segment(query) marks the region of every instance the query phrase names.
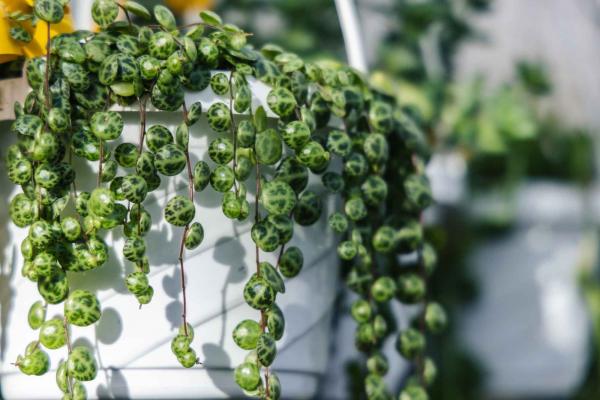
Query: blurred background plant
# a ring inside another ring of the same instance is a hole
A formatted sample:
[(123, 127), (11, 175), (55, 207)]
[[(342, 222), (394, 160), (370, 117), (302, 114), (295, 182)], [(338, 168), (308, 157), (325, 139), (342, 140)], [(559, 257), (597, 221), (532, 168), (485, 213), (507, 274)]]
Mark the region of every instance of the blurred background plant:
[(230, 1), (219, 1), (215, 9), (227, 20), (237, 24), (247, 31), (253, 32), (255, 43), (261, 44), (272, 43), (282, 46), (306, 59), (312, 60), (332, 57), (344, 60), (344, 45), (334, 1), (328, 0), (239, 0), (234, 2)]
[[(545, 181), (576, 187), (584, 193), (589, 192), (595, 175), (593, 132), (562, 122), (563, 114), (543, 108), (544, 100), (553, 94), (552, 77), (544, 64), (535, 60), (522, 59), (515, 63), (512, 77), (496, 87), (488, 86), (484, 75), (458, 80), (456, 76), (456, 58), (462, 47), (474, 41), (485, 43), (489, 38), (470, 23), (475, 15), (493, 11), (493, 2), (448, 0), (417, 1), (397, 0), (387, 1), (359, 2), (364, 14), (373, 11), (384, 14), (390, 23), (381, 43), (367, 43), (366, 47), (378, 46), (372, 61), (371, 83), (382, 91), (397, 98), (421, 122), (436, 155), (449, 155), (463, 160), (465, 167), (465, 192), (461, 201), (441, 202), (431, 219), (428, 237), (436, 246), (442, 263), (432, 282), (432, 293), (449, 309), (451, 326), (444, 336), (432, 339), (439, 371), (432, 393), (433, 399), (480, 399), (490, 394), (486, 389), (486, 378), (491, 373), (464, 341), (464, 333), (457, 328), (471, 304), (475, 303), (481, 290), (473, 273), (472, 257), (484, 244), (499, 242), (519, 233), (520, 224), (517, 204), (522, 187), (530, 182)], [(593, 362), (589, 373), (590, 377), (580, 390), (589, 393), (589, 386), (598, 386), (598, 362)], [(588, 300), (592, 296), (587, 284)]]
[[(435, 148), (434, 153), (463, 160), (466, 169), (465, 188), (461, 201), (440, 202), (427, 234), (437, 248), (442, 263), (432, 282), (431, 290), (449, 310), (451, 326), (444, 336), (432, 338), (438, 365), (438, 376), (432, 392), (433, 399), (480, 399), (486, 397), (486, 378), (490, 372), (465, 344), (461, 333), (456, 328), (481, 290), (473, 273), (472, 256), (482, 244), (505, 240), (517, 226), (517, 194), (524, 183), (535, 180), (547, 180), (570, 183), (587, 191), (594, 179), (594, 145), (591, 132), (561, 123), (561, 115), (543, 111), (541, 105), (544, 98), (552, 94), (552, 79), (543, 63), (525, 60), (515, 63), (513, 77), (494, 89), (486, 84), (486, 75), (456, 80), (456, 58), (462, 46), (474, 41), (486, 42), (487, 37), (470, 23), (474, 15), (493, 11), (492, 1), (397, 1), (379, 7), (381, 12), (394, 16), (400, 22), (387, 35), (379, 48), (371, 77), (372, 84), (395, 96), (418, 116)], [(598, 398), (598, 365), (595, 361), (586, 386), (595, 385), (595, 396), (585, 398)], [(588, 282), (588, 299), (599, 294), (597, 283), (593, 296)], [(440, 191), (449, 191), (445, 182)], [(438, 197), (447, 198), (446, 194), (438, 192)]]

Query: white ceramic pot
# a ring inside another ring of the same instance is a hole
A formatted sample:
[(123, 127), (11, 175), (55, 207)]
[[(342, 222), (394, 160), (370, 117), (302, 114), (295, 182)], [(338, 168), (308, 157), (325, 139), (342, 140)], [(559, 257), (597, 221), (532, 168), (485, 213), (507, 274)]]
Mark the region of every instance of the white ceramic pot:
[(586, 229), (594, 217), (593, 213), (586, 205), (586, 194), (576, 187), (550, 181), (538, 181), (525, 183), (516, 192), (515, 227), (505, 235), (494, 237), (478, 245), (471, 257), (470, 264), (480, 287), (478, 300), (457, 323), (462, 340), (483, 364), (487, 375), (486, 390), (490, 398), (568, 398), (581, 382), (586, 371), (589, 352), (590, 323), (577, 281), (578, 269), (586, 259), (594, 266), (597, 250), (597, 239), (594, 232)]
[[(258, 312), (245, 304), (242, 295), (243, 286), (255, 269), (254, 245), (250, 237), (251, 223), (233, 222), (222, 215), (219, 195), (209, 187), (196, 196), (196, 220), (203, 224), (206, 238), (200, 247), (185, 254), (188, 291), (188, 319), (195, 328), (196, 337), (193, 344), (204, 367), (182, 369), (170, 351), (170, 342), (181, 322), (181, 292), (177, 259), (182, 228), (174, 228), (164, 221), (162, 210), (168, 200), (176, 193), (186, 194), (187, 182), (183, 177), (164, 179), (161, 187), (150, 195), (143, 205), (153, 214), (153, 227), (147, 238), (147, 252), (151, 262), (150, 283), (156, 291), (152, 302), (140, 309), (135, 298), (127, 292), (122, 279), (133, 267), (120, 256), (124, 237), (119, 233), (108, 234), (105, 238), (111, 249), (109, 262), (97, 270), (69, 275), (72, 288), (85, 288), (96, 293), (101, 302), (104, 314), (96, 325), (84, 328), (73, 328), (71, 337), (94, 348), (100, 368), (97, 379), (86, 384), (90, 397), (150, 399), (217, 398), (242, 395), (233, 379), (233, 370), (247, 354), (234, 344), (230, 334), (237, 323), (246, 318), (258, 319)], [(334, 236), (326, 227), (326, 216), (331, 210), (332, 202), (324, 198), (323, 218), (311, 227), (296, 227), (292, 244), (301, 248), (306, 259), (300, 276), (286, 282), (287, 292), (277, 298), (286, 318), (286, 333), (278, 345), (278, 355), (273, 368), (281, 379), (285, 398), (308, 398), (315, 395), (319, 378), (327, 366), (330, 317), (334, 299), (337, 271)], [(0, 244), (3, 278), (0, 282), (2, 301), (2, 392), (5, 399), (46, 399), (59, 397), (54, 371), (60, 359), (66, 356), (66, 348), (50, 351), (52, 370), (41, 378), (22, 375), (11, 363), (38, 334), (28, 327), (26, 317), (29, 306), (39, 298), (35, 284), (20, 276), (22, 261), (18, 245), (28, 232), (8, 223), (7, 204), (18, 190), (5, 177), (6, 164), (0, 164)], [(193, 164), (200, 159), (208, 160), (207, 145), (216, 136), (203, 117), (191, 130), (190, 151)], [(96, 164), (77, 161), (78, 190), (91, 190), (95, 184)], [(181, 113), (148, 111), (148, 126), (159, 123), (173, 129), (182, 119)], [(132, 109), (123, 111), (125, 123), (124, 139), (137, 144), (138, 112)], [(205, 111), (213, 101), (228, 101), (214, 95), (209, 88), (202, 92), (186, 94), (186, 104), (201, 100)], [(269, 88), (252, 80), (254, 110), (261, 103), (267, 108), (265, 99)], [(1, 148), (6, 148), (12, 135), (0, 135)], [(61, 306), (50, 306), (48, 317), (62, 312)], [(276, 254), (267, 255), (262, 258), (273, 261)], [(248, 184), (250, 197), (254, 185)]]

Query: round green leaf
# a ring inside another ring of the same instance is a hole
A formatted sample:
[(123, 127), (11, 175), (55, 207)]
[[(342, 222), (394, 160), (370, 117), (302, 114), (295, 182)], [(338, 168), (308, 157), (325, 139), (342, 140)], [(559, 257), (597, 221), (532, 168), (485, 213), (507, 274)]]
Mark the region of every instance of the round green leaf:
[(176, 21), (174, 16), (172, 12), (166, 7), (161, 5), (154, 6), (154, 15), (158, 23), (163, 27), (168, 30), (172, 30), (176, 29)]
[(208, 10), (202, 10), (199, 15), (202, 20), (207, 24), (214, 26), (218, 26), (222, 25), (222, 20), (220, 16), (212, 11)]
[(123, 3), (123, 7), (128, 11), (132, 13), (137, 16), (146, 20), (150, 20), (151, 19), (151, 15), (148, 9), (141, 4), (135, 1), (126, 1)]
[(92, 4), (92, 18), (100, 27), (104, 28), (114, 22), (118, 15), (118, 6), (115, 0), (95, 0)]
[(34, 14), (40, 19), (45, 21), (49, 23), (56, 23), (60, 22), (63, 18), (64, 14), (64, 7), (60, 0), (36, 0), (34, 4)]

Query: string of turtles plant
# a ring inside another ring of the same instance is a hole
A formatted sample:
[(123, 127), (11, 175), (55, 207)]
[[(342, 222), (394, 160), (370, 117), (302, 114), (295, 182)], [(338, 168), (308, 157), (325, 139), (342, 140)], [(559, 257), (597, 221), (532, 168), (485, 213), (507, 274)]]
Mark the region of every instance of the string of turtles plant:
[[(222, 214), (233, 220), (246, 221), (254, 210), (251, 237), (256, 247), (256, 271), (246, 283), (242, 294), (247, 304), (261, 313), (258, 318), (241, 321), (232, 332), (235, 343), (250, 354), (234, 371), (235, 380), (247, 394), (273, 400), (281, 396), (280, 380), (271, 368), (285, 328), (284, 315), (276, 303), (276, 296), (285, 292), (284, 279), (298, 276), (304, 263), (301, 249), (288, 245), (296, 226), (309, 226), (321, 218), (324, 193), (307, 187), (310, 174), (320, 175), (323, 186), (343, 207), (329, 216), (331, 230), (343, 236), (337, 252), (348, 268), (347, 282), (362, 298), (352, 305), (352, 314), (358, 323), (356, 346), (368, 355), (365, 388), (369, 399), (391, 398), (383, 381), (388, 362), (378, 350), (385, 338), (393, 333), (381, 311), (394, 296), (407, 303), (425, 302), (425, 279), (433, 267), (435, 255), (423, 242), (419, 214), (432, 201), (423, 171), (424, 144), (418, 128), (394, 101), (371, 89), (360, 74), (341, 64), (308, 63), (276, 46), (268, 45), (257, 51), (246, 42), (249, 35), (209, 11), (201, 12), (201, 22), (179, 27), (169, 9), (157, 5), (152, 13), (134, 1), (94, 0), (91, 16), (101, 29), (98, 33), (81, 30), (49, 39), (47, 56), (30, 60), (25, 69), (31, 90), (23, 104), (15, 104), (17, 143), (8, 148), (8, 177), (24, 190), (11, 200), (9, 212), (14, 225), (30, 230), (21, 245), (24, 276), (36, 283), (41, 299), (31, 306), (27, 322), (39, 335), (14, 362), (25, 375), (43, 375), (49, 370), (49, 358), (44, 349), (67, 348), (66, 358), (57, 366), (57, 383), (66, 400), (87, 398), (82, 382), (95, 379), (98, 367), (91, 349), (83, 345), (71, 347), (70, 326), (90, 326), (101, 318), (101, 304), (91, 291), (70, 288), (72, 275), (102, 267), (109, 260), (104, 234), (121, 228), (125, 236), (122, 257), (133, 263), (133, 271), (126, 276), (125, 285), (141, 305), (151, 302), (154, 291), (147, 278), (152, 261), (146, 255), (145, 237), (152, 227), (152, 216), (143, 206), (148, 194), (158, 188), (164, 178), (184, 174), (189, 194), (169, 198), (163, 213), (166, 222), (183, 229), (179, 253), (183, 306), (181, 325), (170, 346), (180, 365), (190, 369), (201, 362), (192, 346), (194, 331), (187, 319), (185, 252), (200, 246), (205, 234), (196, 214), (194, 196), (209, 185), (222, 195)], [(434, 366), (422, 356), (425, 346), (424, 329), (437, 330), (446, 320), (441, 308), (432, 302), (424, 307), (417, 327), (398, 333), (398, 352), (419, 364), (420, 377), (399, 394), (401, 399), (426, 399), (425, 386)], [(184, 90), (199, 91), (208, 88), (229, 101), (213, 103), (205, 113), (209, 128), (222, 135), (209, 143), (208, 153), (213, 165), (199, 160), (192, 167), (188, 150), (191, 129), (203, 113), (201, 102), (185, 105)], [(125, 128), (121, 114), (111, 109), (114, 104), (139, 107), (139, 142), (114, 144)], [(19, 18), (42, 21), (50, 27), (61, 20), (68, 1), (36, 0), (33, 15)], [(97, 187), (90, 192), (77, 190), (73, 156), (98, 164)], [(155, 109), (172, 112), (183, 109), (182, 121), (173, 134), (165, 125), (145, 126), (148, 101)], [(253, 110), (249, 79), (257, 79), (271, 86), (266, 111), (262, 106)], [(406, 251), (420, 254), (416, 266), (402, 268), (396, 256)], [(64, 303), (63, 317), (46, 319), (47, 305)], [(256, 193), (251, 205), (246, 185), (254, 173)], [(276, 265), (261, 260), (261, 254), (279, 251)], [(155, 25), (137, 26), (133, 17), (157, 21)], [(277, 124), (268, 122), (268, 111), (277, 116)], [(120, 9), (126, 20), (117, 21)]]

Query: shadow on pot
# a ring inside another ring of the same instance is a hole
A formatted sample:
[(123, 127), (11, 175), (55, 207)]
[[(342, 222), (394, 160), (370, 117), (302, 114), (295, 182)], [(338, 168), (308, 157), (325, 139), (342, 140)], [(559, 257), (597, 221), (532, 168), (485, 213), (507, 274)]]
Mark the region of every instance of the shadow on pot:
[(175, 265), (172, 270), (172, 274), (164, 276), (162, 280), (162, 286), (165, 294), (166, 294), (173, 299), (170, 303), (168, 303), (165, 309), (165, 317), (169, 322), (172, 329), (178, 328), (181, 324), (181, 317), (183, 309), (183, 304), (179, 299), (181, 291), (181, 286), (179, 269), (178, 265)]
[[(10, 284), (13, 274), (17, 267), (15, 264), (16, 256), (16, 249), (13, 247), (10, 264), (3, 257), (0, 261), (2, 262), (0, 272), (0, 360), (4, 361), (4, 354), (7, 340), (6, 329), (9, 319), (9, 315), (12, 308), (13, 291)], [(3, 234), (0, 244), (1, 247), (5, 247), (7, 236)]]
[[(171, 264), (173, 265), (177, 264), (178, 250), (181, 232), (174, 231), (171, 237), (168, 238), (169, 227), (166, 225), (162, 225), (159, 231), (155, 226), (146, 236), (147, 243), (161, 243), (161, 246), (147, 248), (147, 253), (148, 257), (152, 262), (151, 268), (155, 266), (159, 266)], [(161, 209), (154, 209), (150, 207), (145, 208), (153, 215), (162, 216)], [(153, 271), (149, 272), (152, 276)]]
[[(226, 279), (223, 284), (221, 292), (221, 332), (219, 336), (219, 345), (223, 347), (227, 331), (226, 327), (227, 319), (227, 306), (226, 302), (228, 286), (233, 283), (239, 283), (246, 279), (248, 271), (247, 265), (231, 264), (232, 260), (243, 260), (245, 256), (246, 252), (242, 245), (232, 237), (223, 237), (218, 239), (213, 253), (213, 257), (219, 264), (227, 266), (230, 268)], [(239, 237), (239, 233), (234, 225), (235, 237)], [(228, 244), (225, 246), (221, 245)]]
[[(4, 360), (4, 355), (7, 342), (6, 329), (12, 307), (13, 291), (9, 283), (18, 267), (15, 263), (17, 256), (17, 249), (14, 245), (10, 246), (11, 242), (11, 238), (7, 222), (0, 225), (0, 360)], [(9, 221), (8, 208), (9, 210), (10, 195), (14, 186), (9, 182), (5, 172), (0, 177), (0, 221)], [(5, 149), (13, 142), (13, 137), (8, 135), (2, 135), (3, 139), (0, 143), (0, 148)], [(5, 150), (0, 153), (0, 170), (6, 171)], [(9, 123), (3, 122), (0, 126), (3, 132), (9, 129)]]
[(204, 366), (207, 374), (215, 386), (229, 397), (235, 397), (240, 395), (239, 390), (236, 390), (236, 385), (233, 380), (233, 376), (230, 358), (220, 345), (212, 343), (207, 343), (202, 346), (203, 359)]
[(96, 394), (99, 399), (126, 399), (130, 398), (129, 389), (125, 378), (120, 370), (115, 368), (108, 368), (103, 371), (105, 375), (106, 384), (101, 384), (97, 387)]
[(122, 333), (123, 328), (121, 316), (115, 308), (110, 307), (103, 309), (102, 315), (95, 327), (96, 339), (103, 344), (113, 344), (118, 340)]

